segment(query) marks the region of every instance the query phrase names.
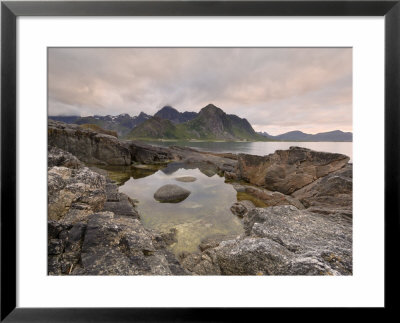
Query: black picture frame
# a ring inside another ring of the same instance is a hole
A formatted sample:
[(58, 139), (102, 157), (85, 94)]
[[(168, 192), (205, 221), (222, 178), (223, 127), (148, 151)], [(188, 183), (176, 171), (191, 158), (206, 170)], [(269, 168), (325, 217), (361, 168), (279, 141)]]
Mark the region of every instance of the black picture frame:
[(140, 1), (117, 1), (61, 2), (49, 1), (43, 2), (5, 1), (1, 3), (1, 321), (10, 322), (85, 322), (89, 321), (104, 322), (134, 322), (231, 321), (237, 321), (246, 310), (257, 316), (262, 309), (225, 309), (141, 308), (60, 308), (56, 309), (44, 308), (17, 308), (16, 261), (16, 139), (17, 130), (16, 117), (16, 19), (20, 16), (385, 16), (385, 22), (385, 310), (396, 309), (395, 297), (391, 295), (391, 290), (398, 286), (399, 279), (394, 262), (398, 256), (399, 214), (400, 147), (399, 143), (400, 105), (400, 0), (391, 1), (381, 0), (379, 1)]

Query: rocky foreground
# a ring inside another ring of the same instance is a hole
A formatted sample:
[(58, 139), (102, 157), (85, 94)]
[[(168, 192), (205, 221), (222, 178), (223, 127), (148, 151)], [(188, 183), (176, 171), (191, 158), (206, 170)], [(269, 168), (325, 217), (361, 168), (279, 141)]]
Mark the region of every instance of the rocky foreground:
[[(277, 275), (352, 275), (352, 167), (347, 156), (313, 151), (308, 149), (295, 147), (266, 156), (262, 156), (206, 153), (187, 148), (178, 147), (162, 148), (129, 141), (122, 141), (112, 136), (77, 126), (49, 120), (48, 139), (48, 274), (53, 275)], [(176, 239), (174, 230), (162, 233), (146, 229), (141, 222), (134, 200), (118, 191), (118, 186), (110, 180), (105, 172), (92, 165), (102, 165), (161, 164), (166, 166), (164, 172), (173, 172), (181, 167), (198, 168), (206, 175), (222, 175), (233, 185), (241, 199), (231, 207), (233, 216), (243, 217), (244, 235), (232, 238), (208, 239), (201, 242), (198, 253), (175, 256), (167, 248)]]

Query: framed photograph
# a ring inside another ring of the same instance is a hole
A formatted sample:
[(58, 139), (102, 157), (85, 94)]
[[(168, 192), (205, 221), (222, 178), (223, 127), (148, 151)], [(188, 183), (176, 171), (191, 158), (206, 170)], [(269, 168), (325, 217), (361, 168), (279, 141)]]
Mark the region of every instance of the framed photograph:
[(399, 210), (399, 110), (400, 4), (396, 1), (209, 1), (38, 2), (6, 1), (2, 2), (1, 195), (1, 320), (6, 322), (29, 321), (79, 322), (88, 321), (236, 321), (238, 308), (248, 312), (271, 308), (392, 308), (395, 304), (388, 291), (398, 281), (393, 272)]

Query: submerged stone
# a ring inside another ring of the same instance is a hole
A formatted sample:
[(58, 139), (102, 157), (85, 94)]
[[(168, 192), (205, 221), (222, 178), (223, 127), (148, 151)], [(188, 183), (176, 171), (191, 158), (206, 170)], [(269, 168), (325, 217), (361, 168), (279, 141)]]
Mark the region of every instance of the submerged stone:
[(195, 177), (189, 176), (181, 176), (183, 177), (179, 177), (175, 179), (176, 181), (185, 182), (193, 182), (197, 180)]
[(154, 198), (158, 201), (164, 203), (177, 203), (182, 201), (186, 199), (191, 193), (190, 191), (181, 187), (177, 185), (168, 184), (161, 187), (154, 193)]

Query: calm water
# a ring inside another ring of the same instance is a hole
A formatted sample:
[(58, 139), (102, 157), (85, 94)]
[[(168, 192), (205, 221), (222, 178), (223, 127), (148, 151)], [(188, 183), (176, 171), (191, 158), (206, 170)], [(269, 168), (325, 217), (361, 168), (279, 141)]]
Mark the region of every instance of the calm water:
[[(168, 168), (163, 170), (150, 165), (143, 165), (139, 168), (123, 167), (108, 167), (107, 170), (111, 179), (115, 180), (120, 186), (120, 191), (139, 201), (138, 207), (144, 227), (167, 233), (172, 227), (177, 230), (177, 242), (170, 246), (171, 250), (177, 255), (184, 251), (191, 252), (198, 250), (198, 246), (204, 238), (220, 236), (231, 236), (243, 233), (243, 226), (240, 219), (231, 213), (230, 206), (239, 199), (248, 199), (248, 196), (240, 196), (231, 185), (224, 182), (225, 178), (215, 175), (210, 177), (204, 174), (198, 169), (176, 169), (170, 164)], [(203, 151), (220, 152), (245, 153), (257, 155), (264, 155), (272, 153), (279, 149), (287, 149), (291, 146), (300, 146), (319, 151), (342, 153), (352, 158), (352, 143), (346, 142), (189, 142), (178, 141), (174, 142), (150, 142), (163, 147), (172, 145), (187, 146)], [(176, 184), (191, 191), (189, 197), (180, 203), (161, 203), (155, 200), (153, 195), (160, 187), (167, 184)], [(192, 176), (196, 178), (196, 182), (179, 182), (175, 179), (182, 176)]]
[(291, 146), (298, 146), (312, 149), (317, 151), (321, 151), (339, 153), (349, 156), (352, 162), (352, 142), (191, 142), (185, 141), (163, 142), (157, 141), (155, 142), (148, 142), (148, 143), (159, 146), (172, 146), (170, 145), (186, 146), (204, 151), (219, 152), (244, 153), (263, 156), (268, 154), (273, 153), (277, 150), (282, 150), (287, 149)]
[[(139, 178), (129, 173), (130, 179), (121, 182), (120, 191), (139, 201), (138, 206), (142, 221), (145, 227), (167, 233), (172, 227), (177, 229), (177, 242), (171, 246), (172, 251), (177, 255), (183, 251), (192, 252), (196, 251), (202, 239), (210, 237), (225, 235), (240, 235), (243, 231), (241, 220), (230, 211), (230, 207), (236, 200), (237, 193), (230, 184), (224, 183), (224, 178), (217, 175), (210, 177), (206, 176), (197, 169), (180, 169), (166, 175), (161, 169), (146, 177)], [(166, 184), (176, 184), (191, 191), (190, 197), (179, 203), (161, 203), (155, 200), (153, 196), (157, 189)], [(175, 179), (182, 176), (192, 176), (196, 178), (196, 182), (179, 182)], [(108, 169), (110, 177), (121, 178), (121, 172), (113, 171)]]

